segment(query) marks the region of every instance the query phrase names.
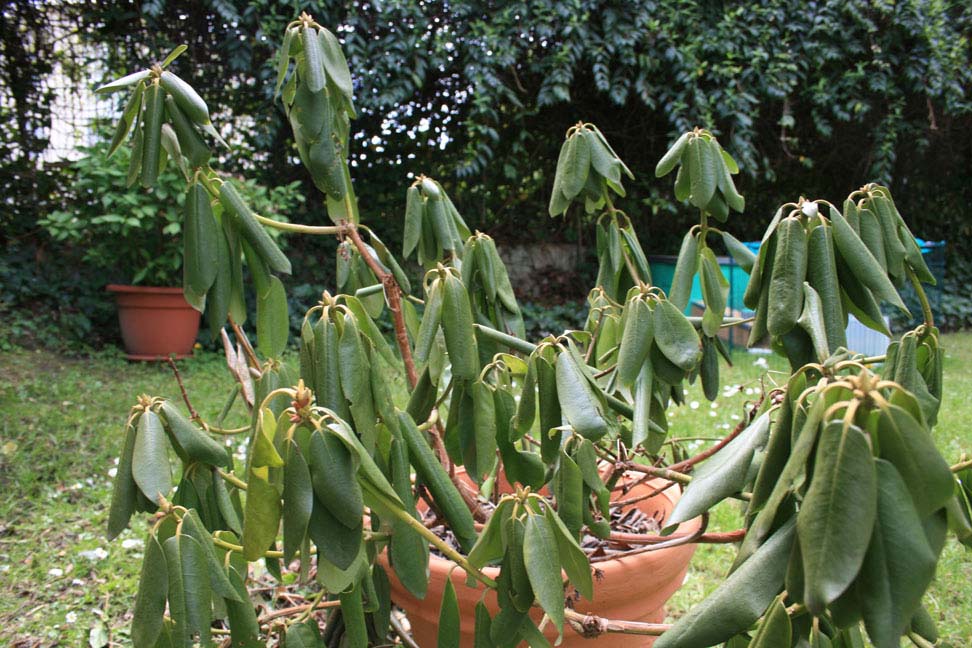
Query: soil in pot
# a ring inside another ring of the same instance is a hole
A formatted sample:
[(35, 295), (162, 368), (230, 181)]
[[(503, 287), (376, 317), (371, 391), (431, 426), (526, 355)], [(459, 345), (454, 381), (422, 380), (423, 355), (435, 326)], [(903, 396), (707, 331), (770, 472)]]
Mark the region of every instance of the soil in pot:
[(157, 360), (166, 358), (173, 354), (178, 358), (191, 356), (199, 328), (200, 314), (186, 302), (181, 288), (136, 286), (110, 284), (105, 289), (115, 294), (119, 315), (119, 322), (127, 358), (131, 360)]
[[(593, 553), (595, 573), (594, 601), (574, 597), (573, 606), (578, 612), (597, 615), (605, 618), (661, 624), (665, 617), (664, 604), (682, 584), (696, 545), (689, 544), (645, 552), (625, 551), (624, 547), (601, 545), (590, 537), (583, 541)], [(422, 648), (436, 645), (439, 610), (446, 580), (450, 575), (457, 594), (462, 618), (462, 648), (473, 648), (474, 611), (485, 586), (467, 587), (464, 572), (450, 561), (434, 554), (430, 558), (430, 579), (425, 600), (417, 600), (402, 586), (388, 566), (385, 553), (378, 558), (388, 570), (393, 600), (407, 612), (414, 638)], [(675, 486), (637, 502), (617, 513), (622, 531), (651, 532), (669, 516), (681, 493)], [(565, 626), (562, 647), (630, 648), (651, 647), (654, 637), (618, 634), (605, 634), (595, 639), (587, 639)], [(655, 492), (669, 484), (664, 479), (653, 479), (634, 486), (618, 499), (632, 499)], [(677, 533), (691, 533), (698, 530), (702, 520), (695, 519), (680, 526)], [(486, 593), (485, 602), (493, 617), (498, 611), (495, 592)], [(488, 566), (483, 571), (494, 579), (500, 569)], [(556, 631), (549, 626), (544, 632), (553, 643)], [(539, 621), (541, 616), (538, 610), (534, 621)], [(631, 475), (632, 482), (640, 475)]]

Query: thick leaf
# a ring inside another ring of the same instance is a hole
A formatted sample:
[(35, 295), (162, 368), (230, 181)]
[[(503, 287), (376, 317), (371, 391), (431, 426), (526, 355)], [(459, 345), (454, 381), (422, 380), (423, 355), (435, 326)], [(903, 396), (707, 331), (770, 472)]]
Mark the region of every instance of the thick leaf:
[(363, 512), (363, 501), (361, 489), (356, 476), (356, 469), (351, 454), (342, 442), (333, 433), (316, 431), (311, 435), (308, 459), (314, 491), (319, 499), (336, 519), (350, 529), (360, 528)]
[(168, 496), (172, 488), (171, 469), (166, 449), (166, 438), (162, 423), (159, 417), (154, 411), (148, 410), (141, 415), (138, 421), (132, 459), (132, 473), (134, 480), (144, 495), (151, 501), (158, 504), (160, 496)]
[(880, 411), (877, 433), (881, 457), (891, 462), (903, 477), (920, 517), (926, 517), (943, 506), (952, 497), (954, 490), (954, 480), (948, 465), (936, 447), (930, 434), (914, 417), (902, 408), (892, 404)]
[(172, 622), (170, 630), (174, 646), (184, 646), (190, 644), (185, 588), (183, 581), (183, 575), (180, 536), (174, 535), (165, 540), (162, 544), (167, 568), (168, 590), (168, 615)]
[(714, 592), (683, 616), (655, 642), (654, 648), (679, 648), (712, 646), (748, 629), (764, 612), (782, 588), (788, 560), (795, 535), (795, 521), (791, 518), (772, 535), (753, 555), (716, 588)]
[(771, 605), (750, 644), (750, 648), (779, 648), (791, 645), (792, 629), (790, 618), (783, 603), (783, 597), (779, 596)]
[(699, 263), (699, 244), (697, 236), (693, 231), (689, 231), (683, 239), (680, 249), (669, 294), (669, 299), (679, 310), (683, 311), (687, 308), (690, 297), (694, 277), (697, 271)]
[(691, 371), (696, 368), (702, 357), (701, 342), (697, 332), (685, 315), (670, 301), (662, 300), (656, 306), (653, 313), (653, 326), (655, 344), (664, 356), (683, 371)]
[(205, 559), (207, 575), (213, 592), (224, 599), (231, 600), (239, 600), (239, 596), (228, 578), (224, 567), (221, 561), (217, 556), (212, 541), (212, 536), (201, 520), (197, 511), (191, 509), (183, 518), (183, 523), (182, 527), (183, 533), (196, 540)]
[(770, 427), (770, 413), (766, 412), (759, 416), (739, 435), (713, 456), (702, 463), (694, 473), (693, 478), (675, 507), (665, 525), (670, 528), (696, 517), (727, 497), (740, 491), (745, 485), (754, 454), (766, 445)]
[(321, 29), (319, 37), (321, 49), (323, 65), (331, 82), (336, 86), (347, 99), (351, 99), (353, 89), (351, 76), (348, 65), (339, 42), (333, 33), (326, 29)]
[(878, 459), (877, 464), (877, 516), (874, 530), (858, 583), (865, 625), (871, 640), (877, 648), (896, 648), (920, 604), (921, 598), (934, 576), (937, 556), (926, 539), (918, 513), (912, 503), (908, 488), (901, 475), (891, 463)]
[(493, 513), (489, 518), (468, 556), (469, 563), (477, 568), (481, 568), (490, 563), (495, 562), (502, 558), (504, 551), (502, 537), (502, 530), (503, 520), (509, 517), (513, 502), (510, 498), (504, 498), (497, 506)]
[[(420, 599), (425, 597), (428, 585), (429, 563), (429, 543), (404, 521), (396, 517), (392, 521), (392, 536), (390, 540), (389, 555), (391, 565), (400, 581), (413, 596)], [(393, 487), (404, 504), (407, 512), (415, 519), (420, 519), (414, 505), (407, 448), (399, 428), (393, 422), (392, 439), (389, 451), (389, 468)]]
[(692, 133), (686, 132), (681, 135), (658, 162), (655, 171), (655, 175), (659, 178), (664, 176), (671, 172), (680, 161), (690, 137)]
[(865, 555), (876, 515), (876, 474), (869, 444), (861, 430), (852, 424), (845, 428), (843, 421), (834, 421), (827, 424), (820, 436), (812, 480), (799, 513), (797, 526), (803, 558), (805, 581), (804, 599), (809, 610), (818, 615), (850, 585), (859, 570)]
[(495, 648), (490, 636), (491, 624), (491, 618), (488, 610), (483, 600), (477, 602), (475, 610), (475, 627), (473, 648)]
[(648, 306), (641, 298), (628, 300), (624, 322), (624, 327), (618, 353), (617, 373), (619, 382), (623, 387), (632, 385), (645, 364), (653, 337), (653, 316)]
[(803, 287), (804, 300), (802, 312), (798, 320), (798, 324), (807, 334), (812, 342), (817, 361), (823, 363), (830, 355), (832, 351), (829, 345), (824, 314), (825, 308), (818, 293), (805, 281)]
[(215, 257), (218, 243), (219, 231), (211, 210), (210, 196), (201, 183), (196, 182), (191, 185), (185, 200), (186, 219), (183, 233), (184, 253), (183, 259), (184, 267), (184, 282), (186, 289), (196, 294), (205, 294), (216, 279), (217, 266)]
[(744, 270), (747, 274), (751, 274), (757, 258), (755, 254), (745, 245), (729, 233), (723, 232), (722, 237), (724, 243), (728, 251), (737, 265)]
[(548, 523), (554, 534), (558, 550), (559, 560), (571, 584), (580, 594), (589, 600), (593, 600), (593, 583), (591, 566), (586, 555), (561, 519), (550, 506), (546, 506), (543, 514), (548, 518)]
[(729, 281), (723, 274), (715, 255), (710, 248), (706, 247), (702, 249), (700, 281), (702, 289), (705, 306), (702, 324), (702, 328), (705, 335), (711, 337), (717, 336), (724, 318), (729, 286)]
[(114, 80), (99, 87), (94, 91), (97, 93), (109, 93), (124, 89), (141, 81), (149, 78), (151, 71), (146, 69), (125, 76)]
[(910, 313), (882, 267), (878, 261), (848, 223), (840, 212), (832, 208), (830, 212), (835, 244), (841, 256), (859, 281), (865, 285), (873, 292), (875, 296), (888, 302), (897, 307), (901, 312), (910, 317)]
[(470, 380), (474, 380), (479, 372), (479, 363), (477, 346), (473, 326), (472, 313), (466, 288), (458, 278), (450, 274), (442, 282), (442, 308), (441, 323), (454, 377)]
[(312, 619), (298, 623), (295, 623), (287, 627), (286, 634), (282, 643), (282, 648), (320, 648), (324, 645), (321, 638), (317, 621)]
[(268, 548), (276, 539), (281, 516), (281, 507), (280, 496), (276, 489), (269, 481), (269, 469), (265, 467), (250, 467), (244, 514), (243, 545), (243, 555), (249, 562), (262, 557)]
[(452, 481), (411, 418), (406, 413), (400, 412), (399, 417), (400, 430), (408, 448), (408, 453), (417, 475), (427, 487), (433, 499), (447, 520), (451, 529), (455, 533), (463, 551), (468, 552), (475, 544), (477, 536), (472, 515)]
[(309, 468), (297, 443), (293, 439), (285, 441), (285, 459), (283, 485), (283, 545), (284, 561), (290, 563), (305, 538), (312, 509), (314, 495)]
[(344, 636), (340, 643), (348, 648), (367, 648), (368, 644), (367, 627), (362, 598), (362, 587), (357, 583), (350, 591), (344, 591), (339, 594), (338, 598), (341, 604), (342, 618), (344, 622)]
[(162, 403), (160, 411), (165, 420), (175, 442), (190, 459), (214, 466), (225, 466), (228, 459), (226, 448), (213, 439), (202, 430), (191, 423), (171, 401), (167, 400)]
[(587, 438), (594, 440), (601, 438), (611, 429), (603, 403), (586, 375), (586, 365), (579, 364), (570, 352), (561, 352), (558, 356), (556, 366), (556, 378), (557, 396), (562, 410), (570, 425), (580, 434)]
[(305, 65), (300, 69), (306, 72), (306, 78), (302, 80), (307, 84), (308, 89), (313, 93), (318, 93), (325, 87), (326, 79), (323, 63), (323, 55), (317, 29), (306, 25), (302, 30), (301, 37)]
[(212, 621), (212, 593), (205, 554), (202, 547), (196, 539), (186, 533), (178, 536), (182, 573), (182, 584), (184, 589), (187, 618), (187, 628), (191, 634), (198, 634), (200, 645), (209, 646), (211, 642), (210, 628)]
[(776, 229), (776, 245), (769, 288), (767, 323), (768, 332), (774, 336), (782, 336), (791, 330), (796, 324), (802, 311), (804, 296), (802, 288), (806, 276), (807, 262), (807, 237), (803, 223), (796, 217), (786, 217)]
[(289, 336), (289, 312), (287, 302), (286, 292), (282, 283), (276, 276), (270, 276), (269, 291), (263, 296), (258, 296), (257, 303), (257, 324), (258, 346), (261, 353), (265, 356), (279, 358), (286, 348)]
[[(327, 507), (316, 497), (308, 526), (308, 535), (318, 549), (318, 580), (324, 584), (326, 588), (332, 591), (340, 591), (353, 581), (355, 576), (354, 565), (361, 554), (363, 545), (362, 540), (363, 521), (360, 517), (357, 528), (350, 528), (335, 518)], [(326, 571), (325, 564), (331, 565), (331, 572)]]
[(407, 190), (403, 240), (403, 257), (407, 258), (418, 245), (422, 230), (422, 223), (424, 215), (424, 201), (417, 186), (412, 186)]
[(695, 137), (688, 143), (686, 163), (690, 172), (691, 192), (691, 204), (703, 210), (711, 201), (717, 187), (718, 173), (717, 161), (714, 152), (703, 137)]
[(161, 632), (168, 590), (168, 573), (165, 555), (159, 540), (154, 534), (149, 533), (145, 542), (145, 553), (142, 563), (141, 574), (133, 614), (131, 632), (133, 644), (137, 647), (154, 645)]
[(447, 577), (439, 614), (437, 640), (437, 648), (459, 648), (461, 636), (460, 631), (460, 614), (457, 597), (451, 577)]
[(561, 579), (561, 564), (558, 553), (550, 550), (557, 545), (556, 533), (547, 516), (538, 514), (527, 515), (524, 538), (524, 560), (531, 586), (539, 603), (557, 628), (559, 633), (563, 633), (564, 613), (564, 592)]
[(587, 183), (591, 160), (590, 142), (584, 131), (577, 131), (567, 142), (566, 156), (563, 161), (563, 175), (561, 189), (565, 197), (569, 200), (577, 196)]
[(126, 427), (123, 449), (121, 453), (113, 486), (107, 531), (107, 539), (111, 540), (118, 536), (128, 525), (132, 514), (135, 510), (138, 487), (132, 476), (132, 464), (136, 433), (135, 422), (130, 422)]

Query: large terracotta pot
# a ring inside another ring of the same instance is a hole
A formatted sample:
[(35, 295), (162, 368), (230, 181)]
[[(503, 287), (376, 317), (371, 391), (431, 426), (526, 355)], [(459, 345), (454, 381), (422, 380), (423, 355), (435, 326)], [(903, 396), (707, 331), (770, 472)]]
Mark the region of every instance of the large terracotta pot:
[[(653, 623), (662, 623), (665, 615), (664, 604), (682, 584), (696, 545), (688, 544), (594, 563), (600, 574), (595, 578), (594, 601), (582, 599), (574, 605), (577, 612), (595, 614), (605, 618)], [(453, 562), (434, 556), (430, 556), (430, 580), (425, 600), (417, 600), (403, 587), (387, 564), (386, 553), (378, 558), (387, 569), (391, 583), (392, 599), (407, 612), (414, 638), (421, 648), (434, 647), (437, 643), (438, 615), (446, 580), (450, 573), (457, 595), (462, 616), (462, 648), (473, 648), (474, 610), (484, 587), (478, 583), (476, 588), (467, 587), (463, 569), (454, 567)], [(651, 647), (654, 637), (618, 634), (605, 634), (596, 639), (585, 639), (566, 626), (561, 648), (624, 648)], [(681, 493), (675, 487), (633, 505), (656, 519), (667, 519)], [(625, 494), (625, 498), (649, 493), (669, 482), (658, 479), (637, 485)], [(485, 600), (492, 616), (499, 612), (495, 592), (489, 591)], [(678, 533), (697, 531), (701, 523), (699, 518), (680, 525)], [(500, 571), (497, 567), (487, 567), (483, 572), (495, 579)], [(545, 633), (552, 643), (556, 637), (556, 631), (549, 626)], [(541, 619), (538, 611), (535, 621)]]
[(133, 360), (157, 360), (166, 358), (173, 354), (178, 358), (190, 357), (198, 333), (200, 314), (186, 302), (181, 288), (136, 286), (111, 284), (105, 288), (116, 295), (121, 331), (127, 358)]

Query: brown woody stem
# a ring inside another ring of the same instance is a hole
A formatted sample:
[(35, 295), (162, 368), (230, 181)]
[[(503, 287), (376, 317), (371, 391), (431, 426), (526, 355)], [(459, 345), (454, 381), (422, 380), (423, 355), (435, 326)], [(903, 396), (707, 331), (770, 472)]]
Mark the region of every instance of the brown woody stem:
[(410, 389), (414, 389), (418, 379), (410, 346), (401, 305), (401, 290), (393, 276), (382, 268), (369, 252), (355, 227), (351, 226), (345, 226), (342, 231), (351, 239), (362, 258), (385, 288), (385, 293), (393, 319), (397, 343), (403, 360)]
[(671, 624), (646, 623), (603, 618), (595, 615), (587, 615), (568, 608), (565, 612), (565, 619), (573, 630), (585, 638), (592, 639), (606, 633), (617, 633), (654, 636), (658, 636), (671, 628)]
[(167, 362), (173, 372), (181, 393), (183, 399), (189, 411), (191, 420), (199, 420), (199, 415), (194, 409), (191, 403), (183, 382), (179, 370), (174, 360), (171, 356), (167, 358)]
[(747, 428), (752, 421), (755, 414), (759, 409), (763, 402), (765, 396), (761, 396), (756, 402), (749, 411), (748, 415), (739, 422), (732, 432), (704, 451), (692, 457), (668, 466), (669, 470), (679, 471), (683, 471), (708, 458), (720, 451)]

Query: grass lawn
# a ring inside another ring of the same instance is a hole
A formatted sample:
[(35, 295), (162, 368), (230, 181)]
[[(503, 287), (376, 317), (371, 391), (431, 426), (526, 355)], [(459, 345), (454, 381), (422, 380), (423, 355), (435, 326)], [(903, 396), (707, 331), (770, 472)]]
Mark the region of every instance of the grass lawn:
[[(111, 479), (127, 410), (140, 392), (179, 400), (178, 388), (166, 365), (128, 363), (116, 352), (83, 359), (67, 358), (44, 352), (14, 351), (0, 356), (0, 528), (0, 645), (22, 648), (41, 646), (88, 646), (88, 640), (108, 637), (119, 645), (128, 645), (129, 614), (138, 577), (145, 526), (144, 518), (133, 518), (133, 528), (110, 544), (104, 538)], [(686, 405), (672, 415), (672, 436), (720, 436), (733, 426), (762, 379), (773, 380), (785, 366), (778, 358), (737, 354), (735, 368), (722, 370), (726, 395), (712, 408), (697, 386), (690, 391)], [(936, 434), (948, 460), (956, 461), (961, 451), (972, 452), (972, 402), (965, 396), (972, 391), (972, 334), (947, 335), (946, 393)], [(945, 638), (957, 646), (972, 645), (972, 581), (969, 577), (971, 555), (951, 540), (946, 545), (937, 580), (924, 600)], [(186, 385), (201, 416), (212, 419), (218, 415), (232, 384), (220, 356), (207, 354), (180, 364)], [(720, 583), (734, 552), (732, 546), (699, 546), (685, 585), (670, 603), (670, 613), (676, 617)], [(729, 502), (715, 509), (711, 530), (732, 530), (741, 524), (741, 510)], [(241, 405), (236, 406), (226, 426), (245, 423)]]

